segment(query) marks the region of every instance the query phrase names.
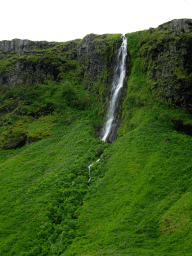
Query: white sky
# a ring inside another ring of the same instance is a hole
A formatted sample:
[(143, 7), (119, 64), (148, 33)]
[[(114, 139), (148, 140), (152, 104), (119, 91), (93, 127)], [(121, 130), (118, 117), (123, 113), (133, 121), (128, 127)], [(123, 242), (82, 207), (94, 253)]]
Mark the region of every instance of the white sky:
[(92, 33), (98, 34), (111, 33), (123, 33), (121, 34), (147, 29), (150, 27), (156, 27), (163, 23), (173, 19), (186, 18), (192, 18), (192, 0), (163, 0), (159, 1), (151, 0), (93, 0), (95, 1), (87, 0), (31, 0), (3, 0), (0, 6), (1, 10), (0, 19), (0, 40), (10, 40), (15, 38), (35, 40), (60, 41), (66, 41), (79, 38), (83, 38), (86, 35)]

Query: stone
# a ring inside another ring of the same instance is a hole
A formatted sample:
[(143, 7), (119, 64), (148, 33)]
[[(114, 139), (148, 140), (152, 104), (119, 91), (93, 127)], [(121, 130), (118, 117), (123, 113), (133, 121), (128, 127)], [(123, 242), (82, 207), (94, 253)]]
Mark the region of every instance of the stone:
[(25, 145), (27, 141), (27, 137), (28, 136), (24, 135), (16, 140), (11, 140), (3, 147), (4, 151), (6, 149), (14, 149), (19, 148)]
[(0, 41), (0, 51), (7, 51), (16, 53), (20, 56), (24, 54), (25, 54), (26, 51), (34, 50), (38, 48), (42, 49), (46, 47), (51, 47), (58, 43), (56, 42), (38, 41), (32, 41), (25, 39), (24, 40), (20, 39), (15, 39), (11, 40), (6, 40)]
[(158, 26), (158, 30), (171, 30), (173, 31), (172, 34), (173, 35), (175, 36), (180, 34), (183, 33), (187, 33), (191, 31), (192, 31), (192, 19), (175, 19), (173, 20), (172, 20), (168, 22), (162, 24)]
[(150, 27), (149, 30), (151, 33), (153, 32), (154, 28)]

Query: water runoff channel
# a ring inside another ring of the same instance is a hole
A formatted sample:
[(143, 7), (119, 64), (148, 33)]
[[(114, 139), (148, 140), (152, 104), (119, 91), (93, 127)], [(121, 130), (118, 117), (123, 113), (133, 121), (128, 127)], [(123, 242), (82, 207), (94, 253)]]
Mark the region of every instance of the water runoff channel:
[[(112, 127), (115, 121), (115, 115), (117, 104), (118, 96), (119, 98), (120, 91), (123, 87), (124, 81), (126, 74), (126, 67), (127, 47), (127, 41), (126, 37), (123, 35), (121, 36), (122, 40), (122, 43), (118, 51), (117, 58), (117, 63), (114, 70), (112, 86), (111, 87), (111, 94), (107, 115), (107, 119), (102, 130), (100, 138), (103, 141), (107, 141), (108, 138), (112, 129)], [(94, 163), (93, 161), (88, 167), (88, 188), (91, 180), (91, 167)], [(100, 161), (100, 158), (95, 161), (96, 162)], [(75, 182), (72, 182), (72, 186), (73, 184)]]

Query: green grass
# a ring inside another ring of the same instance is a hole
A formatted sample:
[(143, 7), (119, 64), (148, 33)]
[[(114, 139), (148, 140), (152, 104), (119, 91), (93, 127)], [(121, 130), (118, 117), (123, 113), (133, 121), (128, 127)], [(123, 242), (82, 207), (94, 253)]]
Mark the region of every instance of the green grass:
[(31, 88), (26, 86), (22, 86), (14, 88), (10, 88), (8, 92), (6, 87), (1, 88), (2, 95), (4, 94), (5, 99), (2, 98), (2, 111), (14, 105), (14, 110), (1, 116), (2, 132), (0, 136), (0, 145), (2, 148), (9, 145), (10, 141), (19, 139), (24, 133), (28, 138), (28, 142), (33, 140), (42, 139), (51, 134), (52, 129), (59, 118), (65, 119), (65, 123), (70, 123), (73, 119), (74, 114), (72, 113), (76, 110), (82, 110), (90, 108), (94, 101), (92, 95), (88, 92), (83, 90), (83, 86), (75, 86), (71, 83), (63, 80), (63, 81), (59, 83), (50, 81), (45, 85), (36, 85)]
[[(127, 34), (130, 57), (127, 81), (127, 93), (122, 102), (122, 123), (118, 131), (118, 139), (110, 145), (97, 139), (94, 127), (101, 126), (104, 114), (106, 87), (109, 74), (105, 68), (97, 82), (90, 81), (93, 90), (85, 90), (83, 73), (84, 67), (69, 59), (67, 63), (75, 68), (71, 71), (63, 71), (61, 83), (48, 80), (44, 85), (39, 84), (31, 88), (25, 86), (12, 88), (2, 87), (0, 96), (1, 106), (1, 136), (17, 137), (25, 132), (29, 138), (26, 146), (13, 150), (0, 150), (0, 254), (7, 256), (41, 256), (136, 255), (180, 255), (191, 255), (192, 241), (192, 182), (191, 178), (192, 166), (192, 121), (191, 114), (166, 100), (165, 98), (158, 96), (148, 68), (153, 63), (149, 56), (151, 52), (164, 42), (174, 39), (169, 31), (158, 31), (156, 28), (152, 34), (148, 30)], [(104, 60), (108, 63), (114, 55), (114, 43), (118, 42), (120, 35), (107, 35), (107, 40), (98, 35), (94, 42), (102, 45), (106, 40), (110, 48), (102, 47)], [(92, 163), (90, 188), (87, 187), (88, 175), (88, 165)], [(179, 69), (175, 70), (181, 79), (186, 79)], [(55, 45), (54, 51), (61, 50), (62, 45)], [(7, 108), (14, 109), (5, 114)], [(59, 63), (62, 58), (54, 60)], [(94, 162), (99, 158), (100, 162)]]
[(192, 222), (191, 199), (192, 180), (191, 182), (192, 160), (191, 153), (192, 141), (191, 137), (184, 134), (180, 134), (158, 120), (150, 120), (150, 122), (146, 122), (113, 143), (109, 149), (104, 151), (105, 163), (93, 168), (93, 174), (96, 168), (107, 170), (105, 176), (101, 179), (95, 176), (95, 184), (90, 189), (85, 198), (86, 204), (77, 213), (79, 217), (78, 219), (79, 229), (82, 233), (82, 238), (77, 237), (72, 245), (63, 255), (131, 255), (132, 252), (135, 255), (191, 255), (191, 226)]
[[(77, 121), (72, 124), (66, 126), (65, 121), (61, 121), (51, 136), (32, 145), (27, 145), (20, 149), (13, 151), (9, 151), (6, 156), (5, 151), (0, 151), (2, 161), (0, 166), (1, 172), (1, 208), (1, 255), (51, 255), (52, 251), (58, 252), (64, 250), (67, 245), (74, 236), (75, 223), (75, 219), (72, 219), (75, 209), (79, 207), (84, 195), (87, 191), (88, 170), (87, 166), (99, 156), (107, 145), (99, 140), (94, 138), (94, 130), (89, 120), (87, 120), (80, 115), (76, 115)], [(64, 230), (68, 231), (72, 235), (64, 236)], [(72, 187), (72, 181), (75, 181)]]
[[(145, 52), (151, 50), (171, 37), (168, 32), (156, 31), (152, 34), (147, 30), (126, 35), (128, 40), (128, 48), (131, 55), (130, 63), (131, 69), (127, 86), (127, 95), (124, 99), (122, 110), (123, 121), (118, 132), (118, 138), (103, 154), (103, 161), (96, 164), (92, 167), (92, 180), (93, 184), (85, 197), (85, 202), (82, 208), (78, 209), (76, 213), (78, 217), (78, 230), (77, 235), (72, 244), (61, 256), (76, 255), (191, 255), (191, 247), (192, 243), (191, 236), (192, 213), (191, 208), (191, 184), (192, 158), (191, 154), (192, 138), (185, 133), (191, 129), (191, 115), (185, 110), (174, 107), (170, 108), (169, 102), (165, 102), (165, 98), (155, 97), (155, 91), (151, 91), (151, 82), (150, 74), (147, 69), (148, 61), (145, 56)], [(98, 170), (105, 170), (105, 177), (97, 176)]]

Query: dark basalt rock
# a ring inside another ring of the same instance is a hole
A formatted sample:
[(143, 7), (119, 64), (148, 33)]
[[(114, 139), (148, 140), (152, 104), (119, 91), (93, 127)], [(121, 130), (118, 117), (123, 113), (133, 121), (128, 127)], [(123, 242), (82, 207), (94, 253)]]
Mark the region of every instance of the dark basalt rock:
[(152, 27), (149, 28), (150, 33), (153, 33), (154, 28)]
[[(105, 39), (107, 35), (97, 35), (91, 34), (86, 36), (83, 40), (78, 39), (64, 43), (48, 42), (44, 41), (40, 42), (35, 42), (28, 40), (13, 39), (12, 41), (0, 41), (0, 59), (5, 59), (5, 66), (1, 65), (0, 76), (0, 85), (11, 87), (23, 85), (32, 86), (39, 83), (41, 84), (45, 83), (45, 79), (59, 81), (62, 79), (61, 72), (66, 73), (74, 69), (78, 68), (78, 72), (81, 81), (86, 89), (88, 89), (94, 93), (95, 97), (100, 96), (99, 88), (95, 89), (94, 86), (98, 81), (104, 69), (105, 69), (105, 80), (101, 82), (107, 87), (102, 97), (102, 104), (107, 108), (107, 96), (110, 97), (110, 87), (112, 80), (112, 76), (114, 65), (115, 48), (117, 50), (122, 42), (114, 43), (114, 48)], [(16, 139), (10, 134), (3, 142), (4, 146), (3, 149), (10, 149), (19, 147), (25, 145), (26, 141), (31, 144), (35, 142), (41, 138), (27, 138), (23, 135)], [(15, 109), (17, 105), (5, 107), (0, 110), (3, 115), (13, 111), (18, 116), (28, 115), (37, 118), (53, 113), (53, 109), (41, 109), (40, 111), (32, 113), (25, 113), (19, 109)], [(54, 47), (53, 49), (46, 51), (46, 48)], [(72, 62), (67, 60), (76, 60), (76, 62)], [(110, 58), (108, 57), (108, 53), (110, 53)], [(116, 134), (117, 127), (114, 133)], [(17, 54), (20, 57), (16, 57)]]
[(108, 139), (107, 137), (107, 142), (110, 143), (114, 142), (117, 138), (117, 131), (121, 124), (122, 120), (122, 118), (116, 118), (116, 121), (113, 125), (110, 133)]
[(170, 106), (177, 106), (188, 110), (192, 113), (192, 104), (191, 100), (192, 96), (192, 37), (189, 33), (192, 32), (192, 19), (181, 19), (177, 20), (173, 20), (163, 24), (158, 27), (158, 30), (162, 30), (166, 31), (165, 36), (163, 39), (155, 42), (151, 41), (152, 48), (144, 52), (143, 56), (149, 60), (153, 60), (146, 71), (151, 72), (151, 77), (155, 82), (151, 88), (155, 95), (157, 96), (158, 100), (163, 98), (167, 100), (170, 104)]
[[(6, 143), (6, 144), (2, 149), (6, 150), (7, 149), (16, 149), (21, 147), (25, 145), (27, 141), (27, 137), (25, 134), (19, 138), (16, 139), (18, 140), (12, 140), (8, 141), (8, 143)], [(9, 138), (7, 139), (9, 140)]]
[(61, 51), (61, 52), (65, 52), (76, 48), (78, 42), (82, 40), (79, 39), (77, 39), (64, 46), (62, 50)]
[(192, 19), (176, 19), (172, 20), (168, 22), (162, 24), (158, 26), (158, 30), (171, 30), (173, 31), (172, 34), (173, 35), (175, 36), (180, 34), (183, 33), (191, 32), (192, 30)]
[(0, 51), (5, 51), (17, 53), (20, 56), (24, 54), (25, 54), (26, 51), (34, 50), (38, 48), (39, 49), (47, 48), (48, 47), (52, 47), (58, 43), (56, 42), (38, 41), (34, 41), (18, 39), (14, 39), (12, 40), (6, 40), (0, 41)]
[(44, 79), (46, 78), (50, 78), (55, 81), (60, 81), (61, 78), (59, 76), (60, 72), (59, 67), (59, 65), (54, 64), (50, 63), (46, 63), (43, 61), (35, 63), (31, 62), (23, 61), (18, 61), (16, 64), (14, 69), (10, 71), (6, 71), (1, 73), (0, 76), (0, 83), (1, 85), (14, 86), (18, 84), (25, 84), (31, 86), (38, 83), (44, 83)]
[[(106, 37), (105, 35), (97, 36), (99, 35), (90, 34), (84, 38), (81, 43), (78, 43), (82, 40), (79, 39), (71, 41), (70, 40), (68, 44), (60, 45), (61, 53), (66, 53), (69, 60), (74, 59), (72, 60), (78, 59), (79, 63), (84, 67), (84, 83), (88, 85), (88, 81), (92, 80), (92, 82), (97, 81), (106, 64), (101, 53), (101, 51), (106, 42), (101, 40), (99, 43), (94, 41), (98, 37), (102, 39)], [(18, 59), (12, 66), (9, 70), (5, 70), (0, 73), (0, 85), (14, 86), (17, 84), (26, 84), (31, 86), (37, 83), (44, 83), (45, 78), (54, 80), (59, 82), (60, 78), (59, 74), (61, 73), (60, 68), (61, 64), (68, 71), (74, 67), (68, 65), (64, 65), (67, 63), (54, 64), (49, 61), (45, 63), (43, 60), (34, 62), (27, 60), (23, 61)], [(6, 40), (4, 41), (0, 41), (0, 58), (8, 58), (15, 54), (27, 56), (31, 55), (32, 56), (36, 55), (38, 56), (42, 56), (43, 52), (35, 51), (38, 49), (44, 49), (52, 47), (58, 44), (57, 42), (49, 42), (45, 41), (35, 42), (28, 40), (14, 39), (10, 41)], [(70, 52), (67, 54), (68, 50)]]
[(18, 104), (14, 103), (11, 105), (0, 108), (0, 114), (5, 114), (9, 113), (15, 109), (16, 109), (17, 105)]
[[(52, 42), (42, 41), (36, 42), (28, 40), (14, 39), (10, 41), (6, 40), (0, 42), (0, 59), (4, 58), (8, 59), (16, 54), (19, 56), (24, 56), (23, 60), (21, 59), (16, 59), (9, 64), (8, 69), (1, 70), (0, 75), (0, 85), (6, 85), (10, 87), (21, 84), (25, 84), (31, 86), (38, 83), (44, 84), (45, 78), (56, 81), (60, 81), (60, 67), (63, 66), (63, 69), (69, 70), (73, 68), (62, 60), (57, 61), (60, 64), (55, 64), (51, 58), (49, 60), (49, 56), (44, 60), (43, 54), (44, 56), (45, 52), (43, 51), (37, 51), (53, 47), (59, 44), (58, 42)], [(71, 41), (67, 44), (61, 45), (61, 52), (65, 52), (74, 49), (80, 39), (76, 39), (78, 40)], [(77, 55), (75, 51), (68, 54), (68, 59), (76, 59)], [(26, 57), (37, 56), (37, 61), (29, 59)]]
[[(86, 75), (85, 80), (89, 80), (90, 77), (92, 81), (97, 81), (106, 64), (103, 58), (100, 53), (101, 48), (106, 44), (105, 42), (97, 43), (93, 40), (99, 36), (92, 34), (91, 34), (84, 37), (81, 43), (77, 48), (77, 56), (81, 64), (85, 65)], [(99, 37), (106, 37), (103, 35)]]
[(183, 120), (179, 119), (177, 120), (172, 120), (172, 121), (174, 125), (175, 130), (178, 130), (176, 131), (184, 133), (190, 136), (192, 136), (192, 128), (191, 124), (185, 124), (184, 125)]

